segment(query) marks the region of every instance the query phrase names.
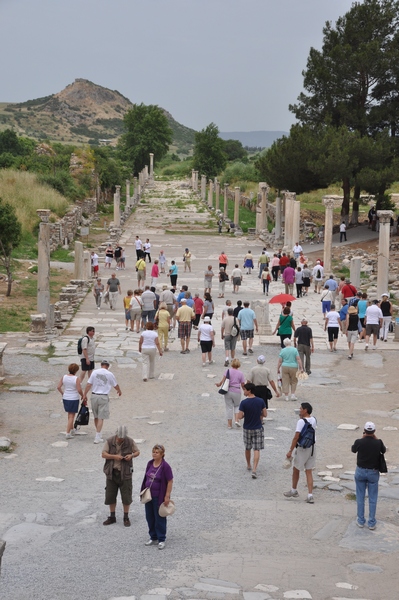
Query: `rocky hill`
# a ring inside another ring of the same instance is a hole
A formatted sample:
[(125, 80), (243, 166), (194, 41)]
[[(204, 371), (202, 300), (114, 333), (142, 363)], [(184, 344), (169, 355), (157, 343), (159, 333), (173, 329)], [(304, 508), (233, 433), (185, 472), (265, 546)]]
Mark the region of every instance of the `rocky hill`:
[[(67, 143), (86, 143), (99, 144), (101, 140), (105, 140), (114, 145), (123, 131), (123, 116), (134, 104), (117, 91), (108, 89), (84, 79), (77, 79), (60, 92), (52, 95), (20, 103), (0, 103), (0, 130), (12, 127), (20, 134), (39, 140), (47, 139)], [(165, 114), (173, 131), (173, 150), (184, 153), (189, 153), (194, 143), (194, 130), (188, 128), (175, 121), (170, 113), (165, 110)]]

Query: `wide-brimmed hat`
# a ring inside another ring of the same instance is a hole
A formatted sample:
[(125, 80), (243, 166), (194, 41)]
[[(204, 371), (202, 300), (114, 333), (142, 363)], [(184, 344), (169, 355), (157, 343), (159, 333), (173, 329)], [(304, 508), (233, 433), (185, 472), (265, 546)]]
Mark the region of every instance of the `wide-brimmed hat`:
[(348, 310), (348, 314), (357, 314), (357, 308), (354, 306), (349, 306)]
[(381, 296), (381, 298), (385, 297), (389, 298), (389, 294), (387, 291), (385, 294), (384, 292)]
[(159, 507), (159, 515), (162, 517), (167, 517), (173, 515), (175, 511), (175, 506), (174, 501), (170, 500), (167, 507), (163, 502)]

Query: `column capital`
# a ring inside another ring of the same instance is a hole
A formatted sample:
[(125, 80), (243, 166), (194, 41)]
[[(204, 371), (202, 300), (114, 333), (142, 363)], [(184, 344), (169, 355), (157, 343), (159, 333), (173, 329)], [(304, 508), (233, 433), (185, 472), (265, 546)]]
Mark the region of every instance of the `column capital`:
[(152, 157), (154, 156), (154, 153), (149, 153), (149, 156)]
[(240, 186), (235, 186), (234, 190), (235, 189), (236, 190), (240, 190)]
[(115, 187), (117, 191), (121, 189), (121, 185), (116, 185)]
[(377, 213), (378, 218), (380, 223), (390, 223), (390, 219), (391, 219), (393, 215), (393, 211), (391, 210), (378, 210)]
[(322, 201), (326, 209), (334, 209), (334, 208), (336, 205), (336, 201), (335, 197), (329, 196), (323, 196)]
[(130, 180), (128, 179), (126, 179), (126, 184), (129, 185), (130, 184)]
[(37, 209), (36, 211), (41, 220), (41, 222), (46, 223), (48, 224), (51, 211), (50, 209)]
[(224, 187), (226, 190), (229, 186), (229, 184), (228, 183), (224, 183)]

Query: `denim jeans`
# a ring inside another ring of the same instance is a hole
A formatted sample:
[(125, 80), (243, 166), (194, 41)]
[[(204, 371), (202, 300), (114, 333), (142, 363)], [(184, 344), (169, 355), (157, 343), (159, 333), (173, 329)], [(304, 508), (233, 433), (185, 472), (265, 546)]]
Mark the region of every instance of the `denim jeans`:
[(375, 519), (378, 494), (378, 490), (379, 474), (378, 470), (356, 467), (355, 475), (357, 510), (357, 517), (358, 521), (361, 525), (365, 525), (365, 499), (366, 489), (368, 490), (369, 502), (369, 513), (368, 526), (373, 528), (376, 524), (376, 517)]
[(161, 517), (158, 512), (159, 510), (158, 497), (154, 498), (154, 496), (151, 501), (145, 504), (145, 513), (147, 522), (149, 529), (149, 535), (152, 540), (157, 540), (157, 538), (159, 542), (164, 542), (166, 538), (167, 522), (166, 517)]

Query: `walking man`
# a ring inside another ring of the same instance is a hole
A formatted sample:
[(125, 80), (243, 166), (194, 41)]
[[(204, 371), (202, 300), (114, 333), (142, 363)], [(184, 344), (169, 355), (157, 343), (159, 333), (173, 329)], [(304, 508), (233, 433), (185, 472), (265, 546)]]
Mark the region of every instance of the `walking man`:
[(115, 310), (117, 297), (121, 292), (120, 281), (116, 278), (116, 274), (112, 272), (111, 278), (108, 279), (107, 283), (107, 287), (106, 291), (108, 292), (109, 296), (109, 304), (111, 310)]
[(228, 262), (228, 258), (224, 251), (223, 250), (219, 256), (219, 269), (223, 267), (226, 271), (227, 270)]
[[(314, 351), (314, 343), (313, 339), (312, 330), (308, 325), (308, 322), (306, 318), (301, 319), (301, 326), (296, 329), (294, 333), (294, 345), (298, 350), (301, 362), (304, 369), (309, 376), (311, 373), (311, 355)], [(305, 362), (305, 357), (306, 359), (306, 365)]]
[(95, 328), (91, 326), (86, 328), (86, 335), (82, 339), (81, 345), (83, 357), (81, 359), (81, 367), (80, 382), (82, 383), (87, 372), (88, 378), (90, 377), (95, 365), (94, 361), (95, 353), (95, 344), (94, 340)]
[(141, 240), (138, 235), (137, 237), (136, 235), (135, 241), (136, 257), (138, 261), (142, 256), (142, 251), (143, 245)]
[(109, 418), (110, 414), (109, 409), (109, 393), (113, 386), (118, 393), (118, 397), (122, 395), (120, 388), (116, 381), (115, 376), (108, 370), (110, 365), (106, 359), (101, 362), (101, 368), (93, 371), (89, 378), (84, 392), (83, 401), (87, 404), (87, 394), (92, 389), (91, 400), (91, 404), (96, 432), (94, 443), (97, 444), (103, 442), (101, 432), (104, 420)]
[(346, 230), (346, 225), (344, 221), (343, 220), (340, 226), (340, 244), (343, 240), (346, 241), (347, 241)]
[(324, 277), (324, 269), (319, 260), (318, 259), (315, 266), (313, 269), (312, 273), (312, 277), (314, 281), (314, 292), (319, 294), (321, 293), (321, 289)]
[(227, 315), (223, 319), (221, 325), (221, 339), (224, 340), (225, 356), (225, 360), (224, 365), (225, 367), (229, 365), (229, 359), (233, 360), (235, 356), (235, 351), (236, 345), (239, 335), (232, 336), (232, 329), (234, 324), (238, 333), (239, 329), (238, 324), (232, 308), (227, 308)]
[(233, 293), (238, 293), (242, 282), (242, 272), (237, 263), (231, 274), (231, 278), (233, 285)]
[(381, 310), (378, 305), (378, 301), (376, 298), (371, 306), (367, 307), (364, 321), (366, 326), (365, 349), (367, 352), (369, 345), (369, 341), (371, 334), (373, 337), (373, 344), (372, 349), (376, 351), (377, 345), (377, 340), (379, 335), (379, 331), (383, 325), (383, 314)]
[(105, 505), (109, 505), (110, 509), (110, 515), (103, 523), (103, 525), (108, 525), (116, 523), (116, 518), (115, 514), (118, 489), (120, 492), (124, 513), (123, 522), (125, 527), (130, 527), (129, 508), (132, 502), (132, 488), (133, 458), (140, 456), (140, 451), (132, 438), (128, 437), (127, 426), (120, 425), (114, 435), (107, 439), (104, 445), (102, 453), (102, 457), (105, 461), (103, 470), (106, 476), (105, 501)]
[(135, 266), (137, 274), (138, 288), (144, 290), (146, 275), (146, 263), (143, 257), (140, 256), (137, 261)]
[(311, 405), (306, 402), (302, 402), (299, 411), (300, 418), (297, 422), (295, 433), (289, 450), (286, 455), (288, 459), (292, 458), (293, 450), (295, 453), (293, 462), (292, 487), (290, 491), (283, 493), (286, 498), (295, 498), (299, 496), (297, 489), (300, 473), (305, 469), (308, 490), (308, 494), (306, 502), (312, 504), (314, 503), (313, 492), (313, 476), (312, 471), (316, 463), (316, 448), (315, 443), (308, 448), (304, 448), (298, 445), (302, 431), (307, 421), (315, 431), (317, 424), (316, 419), (311, 415), (313, 410)]
[(375, 434), (375, 426), (373, 422), (365, 422), (363, 437), (355, 441), (351, 449), (353, 453), (357, 453), (357, 465), (355, 473), (357, 512), (357, 522), (358, 527), (363, 528), (365, 524), (365, 495), (367, 489), (369, 500), (369, 509), (368, 528), (373, 531), (376, 527), (376, 509), (378, 497), (379, 467), (380, 453), (385, 454), (386, 448), (382, 440), (378, 439)]
[[(241, 401), (237, 417), (240, 421), (244, 417), (243, 432), (243, 437), (245, 448), (245, 457), (247, 465), (247, 470), (252, 471), (252, 478), (257, 480), (257, 469), (260, 457), (260, 450), (264, 449), (264, 437), (263, 418), (267, 418), (267, 411), (263, 399), (255, 396), (255, 385), (252, 383), (247, 383), (243, 385), (245, 399)], [(253, 448), (253, 465), (251, 465), (251, 451)]]
[(190, 352), (189, 347), (192, 326), (192, 322), (195, 318), (195, 314), (192, 308), (188, 307), (186, 303), (186, 299), (182, 297), (181, 302), (182, 306), (178, 309), (176, 315), (176, 319), (178, 322), (178, 337), (181, 342), (181, 354), (187, 354)]
[(282, 274), (282, 278), (284, 282), (285, 286), (285, 293), (293, 295), (293, 287), (296, 279), (295, 274), (295, 270), (292, 266), (288, 265), (284, 270)]
[(256, 333), (258, 333), (258, 325), (255, 313), (252, 309), (249, 308), (249, 302), (245, 300), (244, 304), (244, 308), (238, 313), (237, 319), (240, 325), (240, 333), (243, 346), (243, 355), (246, 356), (247, 354), (247, 340), (249, 340), (249, 345), (248, 352), (253, 355), (252, 345), (253, 347), (254, 333), (254, 325), (256, 329)]
[(272, 394), (268, 386), (268, 382), (276, 394), (276, 398), (281, 396), (275, 384), (270, 375), (270, 371), (265, 364), (266, 360), (264, 355), (260, 355), (257, 359), (257, 366), (253, 367), (248, 378), (247, 382), (252, 382), (255, 386), (254, 394), (264, 400), (266, 409), (268, 409), (268, 400), (272, 398)]

